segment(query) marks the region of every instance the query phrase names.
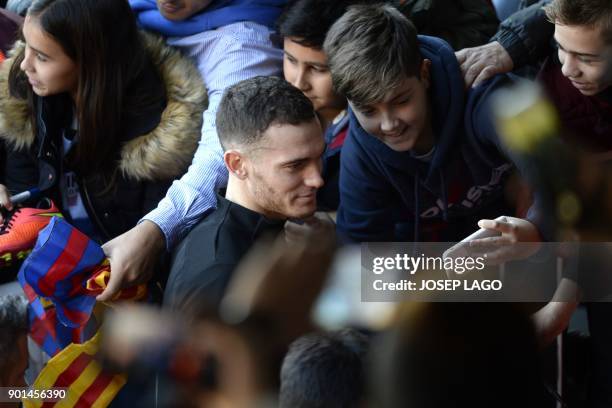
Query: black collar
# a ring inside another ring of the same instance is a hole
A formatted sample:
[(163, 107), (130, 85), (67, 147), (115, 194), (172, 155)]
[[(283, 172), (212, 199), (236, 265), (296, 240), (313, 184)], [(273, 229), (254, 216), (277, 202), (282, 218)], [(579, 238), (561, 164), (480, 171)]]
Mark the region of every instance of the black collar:
[(259, 213), (242, 206), (223, 197), (217, 194), (217, 211), (221, 211), (227, 215), (238, 228), (246, 233), (250, 233), (251, 239), (255, 240), (262, 235), (267, 233), (278, 234), (283, 228), (286, 220), (282, 219), (271, 219)]

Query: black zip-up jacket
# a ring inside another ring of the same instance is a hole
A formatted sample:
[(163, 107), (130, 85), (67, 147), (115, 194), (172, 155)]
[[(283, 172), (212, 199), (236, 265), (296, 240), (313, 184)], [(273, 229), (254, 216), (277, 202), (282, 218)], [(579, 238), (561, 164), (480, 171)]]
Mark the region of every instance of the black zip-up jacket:
[(450, 44), (454, 50), (477, 46), (486, 43), (497, 29), (499, 22), (494, 8), (488, 0), (401, 0), (398, 7), (415, 25), (419, 33), (442, 38)]
[(552, 0), (541, 0), (534, 3), (533, 1), (523, 1), (521, 5), (524, 8), (513, 14), (501, 23), (498, 31), (492, 39), (492, 41), (498, 41), (506, 50), (513, 61), (515, 69), (523, 67), (527, 65), (534, 65), (544, 60), (550, 53), (552, 49), (552, 40), (554, 32), (554, 25), (547, 20), (543, 7)]

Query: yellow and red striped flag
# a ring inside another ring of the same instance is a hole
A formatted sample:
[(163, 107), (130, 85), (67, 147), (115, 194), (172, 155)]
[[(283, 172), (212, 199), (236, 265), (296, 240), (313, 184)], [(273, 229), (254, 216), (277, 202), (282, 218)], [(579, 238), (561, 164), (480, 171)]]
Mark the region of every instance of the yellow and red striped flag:
[(32, 387), (34, 389), (46, 390), (59, 387), (67, 388), (65, 399), (53, 402), (49, 401), (23, 400), (23, 407), (28, 408), (104, 408), (108, 406), (127, 380), (125, 375), (106, 372), (95, 358), (99, 346), (100, 332), (83, 344), (71, 344), (50, 360), (35, 381)]

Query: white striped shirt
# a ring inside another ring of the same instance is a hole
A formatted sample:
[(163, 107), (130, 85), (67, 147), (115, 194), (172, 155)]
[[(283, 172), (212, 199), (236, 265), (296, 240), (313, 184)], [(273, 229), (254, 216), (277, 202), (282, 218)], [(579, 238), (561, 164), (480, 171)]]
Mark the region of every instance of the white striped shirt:
[(175, 180), (157, 207), (143, 218), (151, 221), (158, 225), (165, 235), (167, 249), (171, 249), (206, 212), (216, 207), (216, 191), (227, 184), (228, 174), (223, 161), (223, 151), (217, 136), (215, 122), (216, 112), (225, 89), (242, 80), (261, 75), (268, 76), (280, 76), (282, 72), (282, 50), (274, 45), (271, 31), (264, 26), (250, 22), (240, 22), (187, 37), (168, 39), (168, 44), (182, 49), (184, 53), (195, 59), (206, 84), (208, 95), (208, 108), (204, 113), (201, 140), (188, 171), (179, 179)]

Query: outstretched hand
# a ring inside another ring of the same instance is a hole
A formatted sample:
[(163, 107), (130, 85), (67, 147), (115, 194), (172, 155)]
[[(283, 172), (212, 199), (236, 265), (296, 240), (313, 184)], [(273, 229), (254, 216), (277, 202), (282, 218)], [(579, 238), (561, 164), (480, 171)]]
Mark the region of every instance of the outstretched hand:
[(163, 234), (157, 225), (150, 221), (145, 220), (132, 229), (104, 244), (102, 248), (110, 260), (111, 272), (107, 288), (97, 297), (98, 301), (104, 302), (112, 300), (121, 289), (148, 281), (151, 277), (159, 254), (164, 250), (165, 242)]
[(539, 233), (535, 226), (530, 222), (524, 219), (506, 216), (502, 219), (492, 220), (485, 219), (478, 222), (478, 227), (497, 232), (501, 234), (497, 236), (477, 239), (469, 242), (468, 251), (473, 254), (486, 255), (487, 265), (495, 265), (510, 261), (525, 259), (533, 255), (540, 249), (541, 243), (541, 238)]
[(495, 75), (512, 71), (514, 64), (510, 56), (503, 46), (499, 42), (495, 41), (481, 46), (461, 50), (456, 53), (456, 57), (460, 65), (461, 70), (464, 77), (466, 88), (474, 87)]

